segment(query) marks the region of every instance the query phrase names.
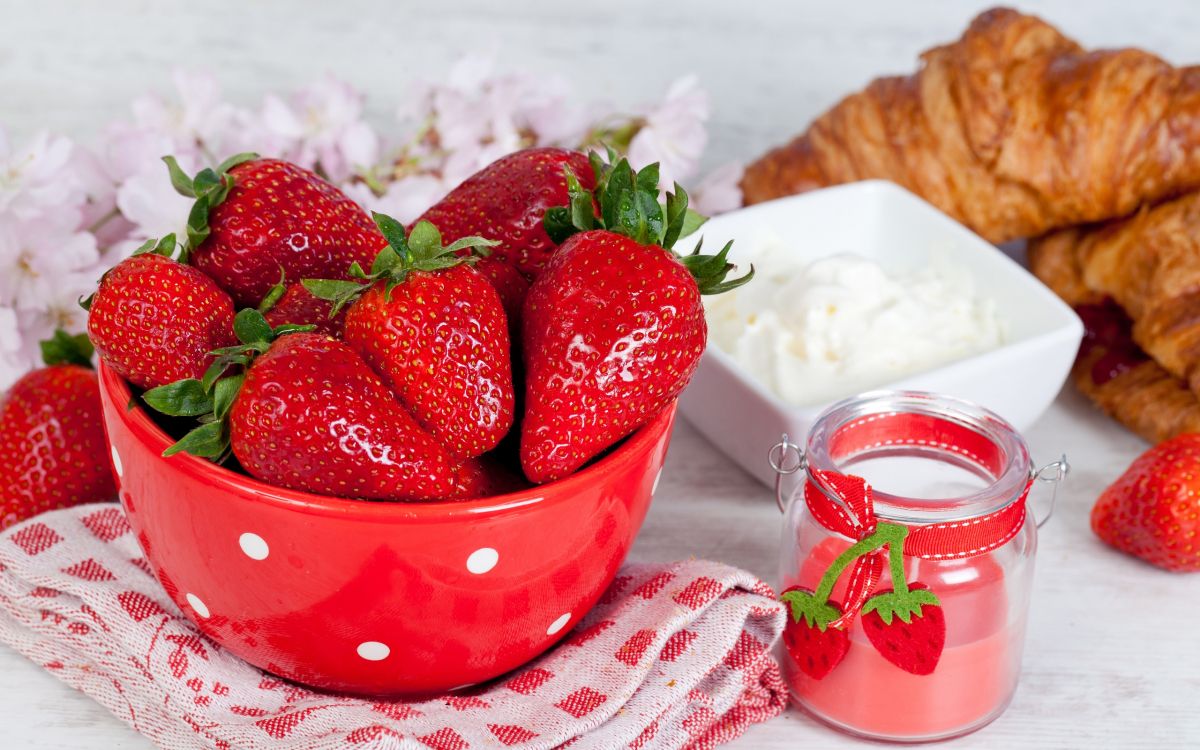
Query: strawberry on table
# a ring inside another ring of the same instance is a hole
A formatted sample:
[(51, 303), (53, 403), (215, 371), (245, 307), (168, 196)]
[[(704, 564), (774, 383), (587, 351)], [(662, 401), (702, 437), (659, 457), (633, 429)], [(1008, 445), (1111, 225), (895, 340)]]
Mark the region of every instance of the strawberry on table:
[(1134, 461), (1124, 474), (1104, 491), (1091, 511), (1092, 528), (1099, 538), (1117, 549), (1165, 569), (1177, 572), (1200, 571), (1200, 434), (1183, 434), (1151, 448)]
[(84, 335), (72, 337), (59, 330), (52, 339), (41, 344), (47, 366), (24, 375), (0, 401), (0, 530), (44, 511), (111, 499), (117, 494), (102, 422), (98, 380), (91, 368), (92, 346)]
[(305, 278), (343, 278), (354, 261), (368, 267), (385, 242), (364, 210), (337, 188), (310, 171), (282, 160), (261, 158), (254, 154), (239, 154), (214, 169), (206, 169), (189, 179), (172, 157), (165, 157), (173, 185), (180, 194), (197, 199), (188, 220), (188, 243), (192, 263), (226, 290), (241, 307), (257, 306), (283, 274), (285, 282), (295, 282)]
[(139, 387), (152, 388), (186, 378), (199, 378), (212, 362), (211, 350), (233, 343), (234, 304), (229, 296), (203, 273), (170, 257), (176, 249), (175, 236), (170, 235), (157, 242), (150, 241), (133, 256), (123, 261), (105, 274), (96, 293), (85, 305), (89, 308), (88, 333), (101, 359), (116, 372)]
[[(146, 404), (167, 415), (200, 418), (200, 425), (165, 452), (166, 457), (182, 451), (221, 461), (231, 452), (250, 475), (276, 486), (348, 498), (392, 500), (429, 500), (449, 497), (455, 493), (454, 465), (444, 448), (419, 426), (362, 358), (342, 342), (292, 326), (271, 327), (256, 309), (240, 311), (235, 326), (242, 344), (217, 351), (220, 357), (202, 380), (188, 379), (146, 392)], [(241, 365), (246, 371), (230, 375), (230, 368)]]
[(570, 206), (549, 209), (545, 222), (552, 239), (565, 240), (532, 285), (524, 306), (522, 348), (526, 373), (525, 413), (521, 427), (521, 463), (528, 479), (538, 484), (568, 475), (667, 408), (689, 382), (705, 347), (707, 331), (700, 295), (724, 292), (751, 279), (754, 270), (740, 279), (725, 281), (733, 266), (727, 262), (728, 245), (716, 256), (689, 255), (681, 258), (670, 249), (676, 240), (703, 221), (687, 209), (687, 194), (677, 185), (663, 207), (658, 202), (658, 165), (652, 165), (636, 174), (624, 159), (603, 177), (597, 191), (602, 215), (593, 215), (593, 195), (569, 174)]
[(389, 244), (378, 256), (369, 275), (356, 267), (352, 273), (363, 281), (305, 280), (306, 287), (317, 297), (334, 301), (336, 310), (351, 302), (344, 325), (344, 340), (380, 375), (421, 426), (438, 440), (455, 459), (473, 458), (494, 448), (509, 430), (515, 417), (508, 327), (499, 296), (491, 284), (472, 267), (477, 255), (459, 255), (461, 250), (485, 248), (493, 243), (476, 237), (461, 238), (445, 248), (438, 230), (429, 222), (418, 222), (408, 237), (401, 223), (378, 213), (374, 216)]

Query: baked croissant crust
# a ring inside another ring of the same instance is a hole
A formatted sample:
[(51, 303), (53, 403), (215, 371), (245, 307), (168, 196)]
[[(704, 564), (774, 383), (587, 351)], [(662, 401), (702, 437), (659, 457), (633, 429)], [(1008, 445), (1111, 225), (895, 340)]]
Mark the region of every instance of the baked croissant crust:
[(1042, 20), (1007, 9), (995, 9), (978, 16), (958, 41), (923, 53), (921, 70), (910, 76), (877, 79), (861, 92), (851, 95), (816, 120), (804, 134), (749, 166), (742, 184), (747, 204), (834, 184), (873, 178), (887, 179), (906, 187), (995, 243), (1040, 235), (1053, 229), (1124, 216), (1144, 205), (1200, 185), (1200, 67), (1175, 68), (1154, 55), (1135, 49), (1087, 51)]
[[(1130, 321), (1117, 303), (1089, 287), (1084, 280), (1084, 253), (1100, 237), (1109, 235), (1115, 227), (1098, 229), (1084, 228), (1065, 230), (1031, 243), (1029, 249), (1030, 267), (1039, 278), (1081, 314), (1086, 326), (1085, 339), (1073, 371), (1073, 379), (1078, 389), (1105, 412), (1132, 431), (1150, 442), (1160, 442), (1186, 432), (1200, 432), (1200, 401), (1186, 381), (1174, 375), (1145, 353), (1133, 339), (1138, 325)], [(1144, 222), (1152, 210), (1134, 220)]]

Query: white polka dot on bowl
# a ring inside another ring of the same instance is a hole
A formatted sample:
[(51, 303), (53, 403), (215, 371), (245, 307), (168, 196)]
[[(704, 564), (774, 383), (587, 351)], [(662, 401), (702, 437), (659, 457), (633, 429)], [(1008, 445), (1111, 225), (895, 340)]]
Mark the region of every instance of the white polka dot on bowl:
[(202, 618), (206, 618), (210, 617), (210, 611), (208, 607), (199, 597), (192, 593), (187, 593), (185, 598), (192, 610)]
[(390, 654), (390, 647), (383, 643), (375, 641), (368, 641), (360, 644), (357, 648), (358, 655), (363, 659), (369, 661), (381, 661), (387, 658)]
[(568, 612), (564, 614), (552, 623), (547, 630), (547, 635), (554, 635), (561, 631), (567, 625), (571, 618), (571, 613)]
[(265, 560), (269, 555), (270, 551), (269, 546), (265, 540), (260, 536), (251, 532), (245, 532), (239, 536), (239, 545), (246, 556), (257, 561)]
[(479, 575), (487, 573), (493, 569), (498, 563), (499, 557), (498, 551), (492, 548), (484, 547), (473, 552), (467, 559), (466, 566), (469, 572), (473, 574)]

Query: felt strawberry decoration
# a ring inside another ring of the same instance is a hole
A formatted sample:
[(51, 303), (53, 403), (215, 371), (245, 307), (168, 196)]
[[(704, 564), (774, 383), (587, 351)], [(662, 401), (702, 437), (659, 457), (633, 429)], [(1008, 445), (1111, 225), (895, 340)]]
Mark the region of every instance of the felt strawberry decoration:
[(1177, 572), (1200, 571), (1200, 434), (1183, 434), (1151, 448), (1134, 461), (1124, 474), (1103, 492), (1092, 510), (1091, 521), (1092, 529), (1100, 539), (1117, 549), (1164, 569)]
[(862, 626), (872, 644), (883, 657), (905, 671), (918, 675), (929, 675), (935, 670), (944, 647), (946, 631), (944, 615), (936, 596), (922, 584), (904, 585), (902, 572), (898, 588), (886, 590), (868, 600), (862, 609)]
[(814, 679), (821, 680), (843, 660), (850, 647), (849, 635), (846, 627), (831, 627), (832, 623), (842, 618), (841, 606), (831, 601), (819, 601), (814, 593), (799, 587), (793, 587), (784, 591), (779, 598), (789, 605), (791, 617), (786, 625), (783, 638), (789, 655), (806, 675)]
[(275, 159), (260, 158), (255, 154), (238, 154), (214, 169), (206, 168), (193, 177), (187, 176), (172, 157), (165, 157), (173, 187), (182, 195), (196, 200), (188, 219), (187, 240), (191, 263), (223, 287), (241, 307), (257, 306), (283, 274), (285, 282), (297, 282), (304, 278), (343, 278), (354, 261), (367, 268), (386, 243), (364, 210), (334, 186), (312, 172), (291, 163)]
[(49, 340), (42, 343), (43, 358), (47, 366), (24, 375), (0, 400), (0, 530), (44, 511), (113, 499), (116, 489), (103, 427), (98, 380), (91, 368), (92, 347), (85, 335), (71, 336), (60, 330)]
[(369, 274), (356, 264), (349, 273), (356, 281), (305, 280), (305, 287), (317, 297), (333, 302), (335, 314), (349, 303), (344, 328), (344, 340), (379, 374), (422, 427), (436, 438), (457, 459), (475, 457), (495, 448), (515, 421), (509, 331), (501, 300), (492, 285), (471, 266), (494, 242), (477, 237), (464, 237), (445, 247), (438, 229), (428, 222), (418, 222), (409, 234), (398, 221), (378, 213), (374, 217), (388, 244), (376, 259)]
[[(91, 341), (100, 357), (110, 368), (137, 386), (152, 389), (184, 378), (200, 378), (212, 361), (211, 350), (234, 343), (233, 325), (235, 311), (233, 301), (215, 282), (196, 269), (171, 258), (179, 251), (173, 234), (159, 240), (147, 242), (131, 257), (119, 263), (102, 277), (97, 292), (83, 304), (89, 310), (88, 331)], [(186, 260), (186, 248), (181, 254), (181, 260)]]
[(601, 216), (594, 215), (594, 196), (569, 172), (570, 205), (547, 210), (545, 225), (551, 239), (563, 242), (530, 288), (523, 313), (522, 346), (526, 375), (525, 411), (521, 426), (521, 462), (527, 478), (539, 484), (565, 477), (666, 409), (688, 383), (705, 348), (707, 330), (700, 295), (720, 293), (744, 283), (754, 274), (727, 281), (733, 266), (727, 260), (729, 245), (713, 257), (697, 252), (681, 257), (671, 249), (675, 241), (703, 221), (687, 209), (687, 195), (677, 184), (663, 206), (658, 201), (658, 164), (636, 173), (624, 159), (604, 175), (597, 189)]

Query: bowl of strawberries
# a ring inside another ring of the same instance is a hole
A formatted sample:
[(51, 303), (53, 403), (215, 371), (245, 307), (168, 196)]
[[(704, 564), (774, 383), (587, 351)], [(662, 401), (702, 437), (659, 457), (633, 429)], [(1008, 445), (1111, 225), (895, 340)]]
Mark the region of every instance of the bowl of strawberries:
[(700, 296), (732, 287), (726, 254), (678, 256), (671, 247), (700, 224), (679, 186), (660, 203), (656, 165), (635, 172), (626, 161), (555, 149), (530, 149), (503, 158), (469, 179), (410, 226), (363, 210), (318, 176), (286, 162), (244, 154), (189, 177), (167, 158), (171, 183), (194, 201), (185, 238), (153, 240), (107, 273), (89, 304), (88, 333), (99, 357), (103, 415), (122, 503), (154, 572), (177, 605), (214, 641), (264, 670), (330, 691), (386, 696), (430, 694), (487, 681), (524, 664), (564, 637), (602, 595), (626, 556), (647, 511), (666, 455), (677, 398), (696, 368), (707, 338)]

